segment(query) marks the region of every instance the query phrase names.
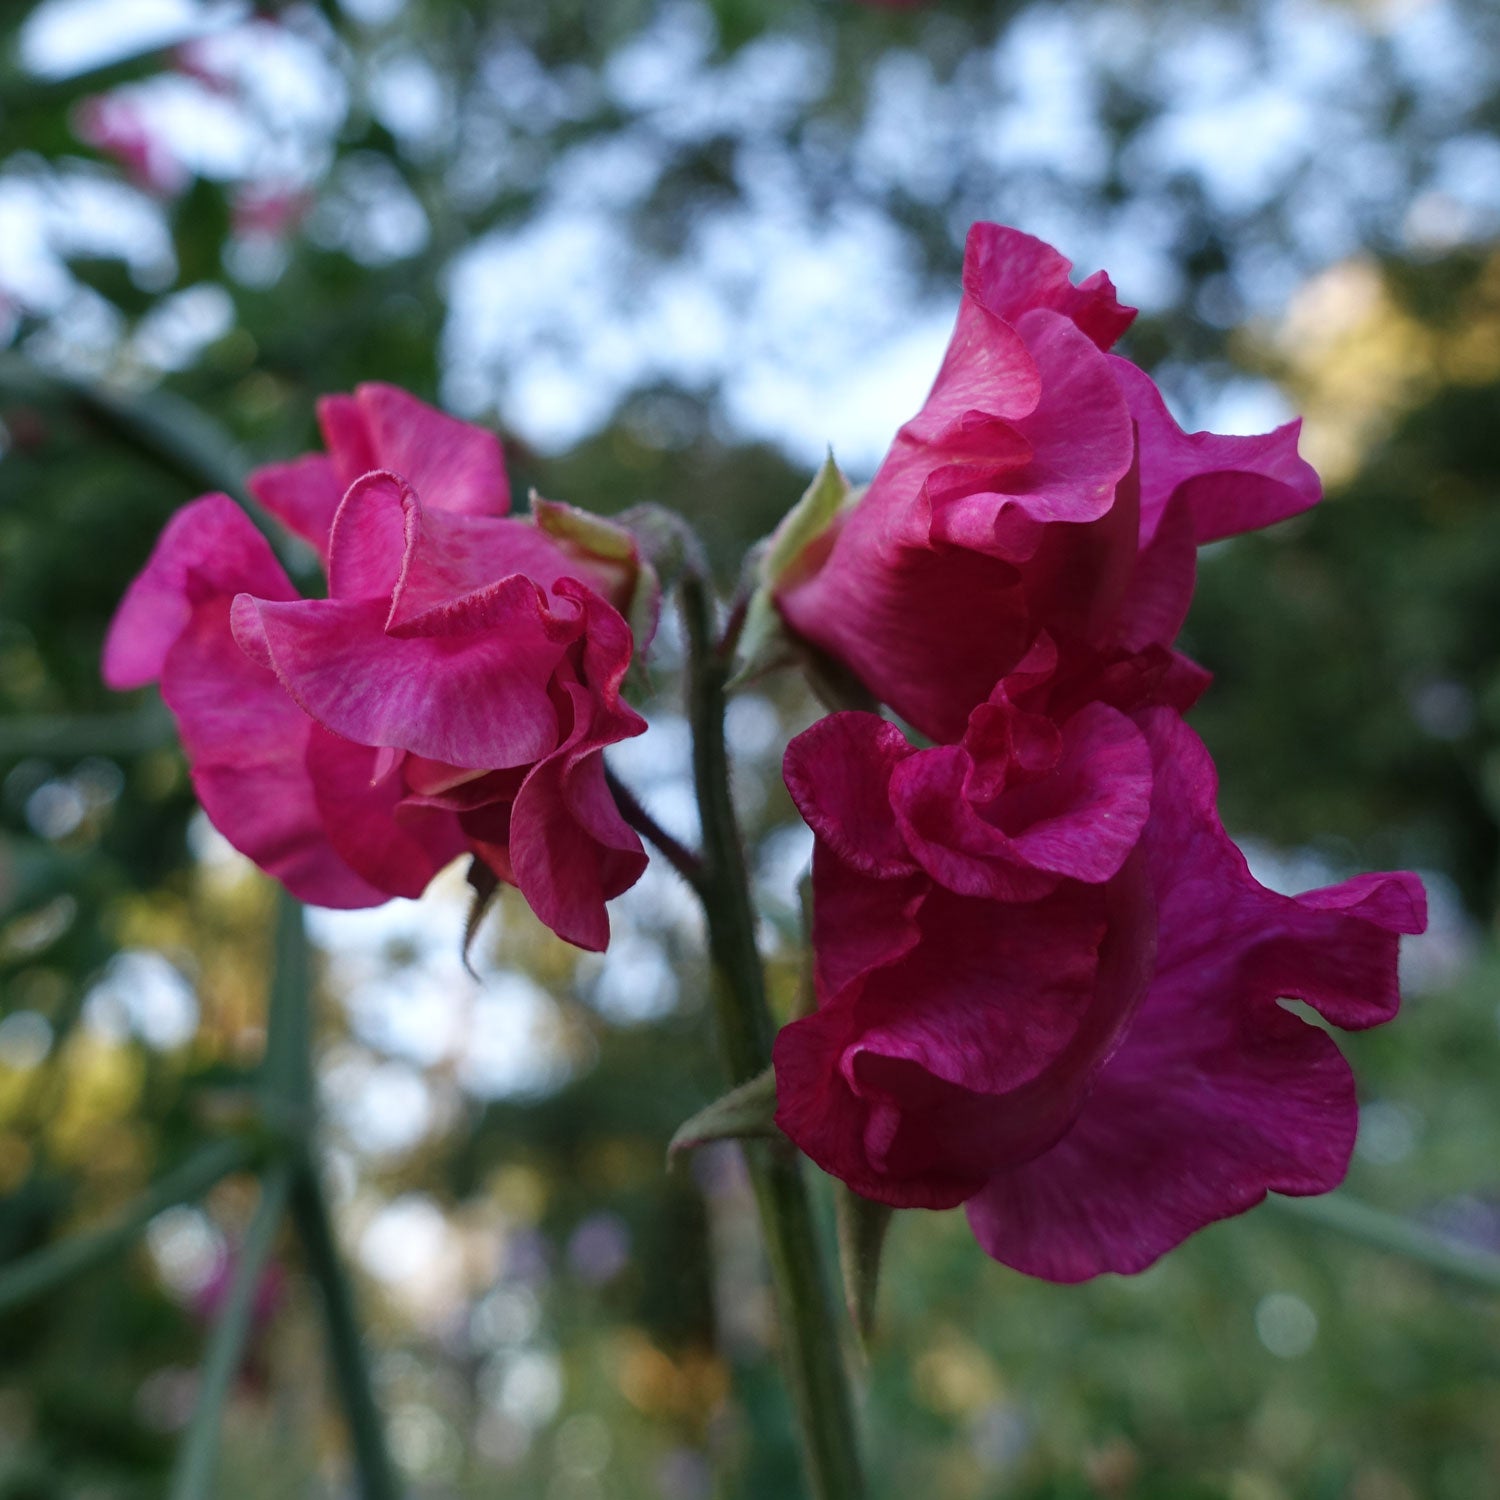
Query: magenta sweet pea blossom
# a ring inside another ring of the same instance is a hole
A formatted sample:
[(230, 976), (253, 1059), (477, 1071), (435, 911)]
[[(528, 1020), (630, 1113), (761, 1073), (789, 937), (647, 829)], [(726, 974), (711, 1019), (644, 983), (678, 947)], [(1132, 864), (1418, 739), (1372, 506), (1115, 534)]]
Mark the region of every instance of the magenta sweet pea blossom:
[(791, 743), (786, 780), (813, 832), (817, 1012), (782, 1029), (775, 1046), (779, 1127), (816, 1162), (866, 1197), (898, 1207), (965, 1207), (977, 1239), (993, 1258), (1027, 1273), (1062, 1282), (1142, 1269), (1203, 1225), (1248, 1209), (1270, 1192), (1310, 1195), (1334, 1188), (1346, 1171), (1358, 1120), (1352, 1075), (1332, 1038), (1279, 1003), (1301, 999), (1334, 1026), (1359, 1030), (1396, 1013), (1398, 935), (1423, 929), (1423, 888), (1411, 874), (1367, 876), (1292, 898), (1259, 886), (1216, 817), (1214, 769), (1201, 743), (1170, 708), (1147, 709), (1130, 718), (1097, 703), (1059, 723), (1013, 708), (1001, 688), (974, 713), (959, 745), (917, 750), (893, 724), (868, 714), (834, 714)]
[(1423, 887), (1411, 874), (1369, 876), (1289, 899), (1260, 887), (1218, 821), (1210, 757), (1181, 719), (1209, 678), (1173, 648), (1193, 595), (1197, 545), (1293, 516), (1319, 499), (1318, 477), (1296, 454), (1297, 423), (1258, 438), (1183, 433), (1145, 373), (1107, 350), (1133, 318), (1102, 273), (1074, 286), (1069, 262), (1035, 238), (980, 224), (969, 233), (958, 324), (927, 404), (900, 432), (872, 484), (819, 532), (814, 508), (788, 520), (763, 574), (786, 627), (934, 742), (924, 749), (875, 714), (837, 713), (801, 735), (786, 752), (786, 784), (814, 833), (815, 1013), (784, 1028), (774, 1047), (779, 1126), (805, 1153), (864, 1197), (896, 1207), (965, 1207), (979, 1243), (1002, 1263), (1058, 1282), (1141, 1269), (1200, 1227), (1253, 1206), (1269, 1191), (1312, 1195), (1335, 1187), (1347, 1168), (1357, 1117), (1351, 1073), (1330, 1037), (1279, 1003), (1300, 999), (1336, 1027), (1371, 1027), (1396, 1013), (1398, 936), (1425, 926)]
[(1263, 526), (1308, 508), (1320, 497), (1317, 475), (1297, 454), (1297, 422), (1256, 438), (1184, 433), (1170, 416), (1152, 380), (1129, 361), (1106, 352), (1134, 318), (1102, 272), (1074, 286), (1070, 262), (1044, 243), (1012, 229), (977, 223), (967, 239), (961, 306), (952, 340), (924, 408), (900, 431), (868, 490), (773, 583), (777, 605), (791, 631), (853, 672), (876, 697), (935, 740), (957, 740), (973, 706), (1029, 657), (1031, 671), (1048, 655), (1047, 676), (1075, 701), (1091, 696), (1187, 707), (1206, 684), (1206, 675), (1170, 649), (1192, 598), (1197, 544)]
[(621, 612), (641, 583), (638, 561), (622, 532), (601, 549), (569, 538), (601, 532), (540, 501), (537, 519), (512, 518), (499, 440), (385, 385), (367, 385), (318, 406), (327, 452), (254, 472), (249, 486), (263, 505), (316, 548), (327, 569), (328, 597), (301, 599), (263, 536), (227, 495), (203, 496), (175, 515), (119, 609), (104, 647), (104, 678), (119, 689), (158, 680), (180, 729), (196, 790), (209, 817), (229, 841), (306, 902), (354, 908), (420, 893), (440, 868), (467, 849), (520, 889), (540, 918), (568, 941), (601, 950), (609, 940), (605, 902), (634, 884), (646, 862), (638, 837), (623, 821), (605, 784), (602, 749), (645, 728), (619, 694), (636, 642)]

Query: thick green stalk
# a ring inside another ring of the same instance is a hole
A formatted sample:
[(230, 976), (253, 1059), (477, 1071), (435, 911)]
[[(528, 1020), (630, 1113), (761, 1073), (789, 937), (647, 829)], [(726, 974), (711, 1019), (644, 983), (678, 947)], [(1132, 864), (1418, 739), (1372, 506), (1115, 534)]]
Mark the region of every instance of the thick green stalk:
[(309, 1270), (320, 1291), (331, 1366), (350, 1433), (352, 1454), (362, 1500), (398, 1500), (402, 1492), (386, 1447), (382, 1422), (373, 1393), (350, 1281), (337, 1247), (314, 1159), (315, 1085), (312, 1055), (311, 958), (301, 905), (283, 891), (279, 892), (262, 1086), (268, 1117), (292, 1133), (291, 1211)]
[(1315, 1197), (1269, 1197), (1265, 1202), (1283, 1217), (1328, 1229), (1371, 1248), (1405, 1258), (1443, 1277), (1493, 1293), (1500, 1293), (1500, 1256), (1441, 1236), (1400, 1216), (1373, 1207), (1342, 1193)]
[(339, 1255), (320, 1182), (310, 1163), (299, 1172), (293, 1187), (292, 1210), (310, 1272), (321, 1293), (327, 1341), (335, 1381), (347, 1421), (361, 1500), (400, 1500), (402, 1490), (387, 1451), (382, 1422), (373, 1391), (350, 1282)]
[(127, 1247), (156, 1215), (180, 1203), (196, 1199), (224, 1177), (253, 1165), (263, 1147), (249, 1138), (229, 1138), (207, 1144), (151, 1186), (112, 1223), (92, 1232), (80, 1234), (35, 1251), (0, 1271), (0, 1313), (54, 1289), (75, 1275), (108, 1261)]
[(252, 1322), (256, 1293), (265, 1264), (286, 1210), (293, 1171), (286, 1162), (277, 1162), (264, 1175), (260, 1203), (238, 1254), (226, 1300), (216, 1321), (202, 1367), (193, 1416), (178, 1452), (168, 1500), (207, 1500), (217, 1492), (215, 1484), (223, 1411), (241, 1365)]
[[(702, 575), (690, 570), (680, 586), (689, 651), (688, 708), (693, 731), (694, 776), (702, 826), (702, 864), (697, 888), (706, 914), (718, 1034), (731, 1084), (743, 1084), (770, 1066), (773, 1029), (756, 942), (756, 921), (740, 835), (730, 793), (729, 765), (724, 733), (725, 691), (729, 664), (714, 643), (714, 599)], [(746, 1155), (764, 1231), (779, 1307), (784, 1360), (800, 1426), (812, 1492), (820, 1500), (855, 1500), (864, 1493), (853, 1405), (832, 1290), (808, 1191), (797, 1159), (782, 1149), (748, 1144)]]

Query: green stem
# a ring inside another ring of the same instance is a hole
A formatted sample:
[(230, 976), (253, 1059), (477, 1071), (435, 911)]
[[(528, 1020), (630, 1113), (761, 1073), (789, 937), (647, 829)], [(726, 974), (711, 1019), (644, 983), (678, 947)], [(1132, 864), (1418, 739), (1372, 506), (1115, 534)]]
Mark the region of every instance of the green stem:
[(274, 1122), (283, 1125), (290, 1117), (310, 1131), (314, 1091), (311, 1007), (311, 957), (301, 904), (278, 886), (273, 942), (272, 977), (268, 996), (266, 1046), (261, 1068), (261, 1088)]
[(1340, 1193), (1316, 1197), (1267, 1197), (1267, 1204), (1284, 1217), (1331, 1230), (1366, 1246), (1408, 1259), (1443, 1277), (1500, 1294), (1500, 1254), (1469, 1247), (1428, 1230), (1400, 1216), (1376, 1208)]
[(350, 1279), (338, 1251), (316, 1165), (312, 1144), (316, 1127), (311, 1004), (311, 956), (301, 904), (283, 891), (278, 891), (273, 977), (268, 1004), (267, 1037), (261, 1084), (268, 1117), (292, 1131), (295, 1169), (291, 1185), (291, 1211), (309, 1271), (321, 1295), (330, 1361), (349, 1430), (362, 1500), (397, 1500), (402, 1493), (386, 1448), (382, 1423), (373, 1394)]
[(263, 1268), (285, 1214), (291, 1182), (291, 1167), (278, 1162), (265, 1173), (258, 1209), (240, 1248), (226, 1300), (215, 1324), (203, 1365), (193, 1415), (177, 1457), (168, 1500), (205, 1500), (214, 1493), (220, 1440), (222, 1413), (239, 1370), (251, 1328), (255, 1299)]
[[(743, 1084), (770, 1066), (773, 1029), (755, 935), (756, 921), (739, 829), (732, 802), (724, 723), (727, 659), (714, 645), (714, 599), (702, 573), (689, 569), (680, 587), (688, 645), (688, 711), (693, 730), (694, 776), (703, 829), (702, 867), (697, 889), (705, 910), (720, 1045), (731, 1084)], [(808, 1191), (797, 1159), (780, 1148), (748, 1145), (745, 1153), (761, 1218), (779, 1306), (785, 1364), (800, 1425), (812, 1492), (820, 1500), (855, 1500), (864, 1493), (853, 1406), (831, 1286)]]
[(386, 1447), (382, 1423), (372, 1387), (352, 1290), (337, 1249), (321, 1185), (312, 1164), (306, 1164), (296, 1177), (291, 1206), (310, 1272), (321, 1292), (327, 1340), (334, 1376), (348, 1425), (361, 1500), (399, 1500), (402, 1491)]
[(155, 1216), (174, 1205), (197, 1198), (224, 1177), (253, 1165), (262, 1149), (259, 1143), (247, 1138), (233, 1138), (211, 1142), (158, 1180), (114, 1222), (95, 1231), (83, 1233), (31, 1253), (0, 1272), (0, 1312), (4, 1312), (58, 1286), (77, 1275), (112, 1258), (132, 1242)]

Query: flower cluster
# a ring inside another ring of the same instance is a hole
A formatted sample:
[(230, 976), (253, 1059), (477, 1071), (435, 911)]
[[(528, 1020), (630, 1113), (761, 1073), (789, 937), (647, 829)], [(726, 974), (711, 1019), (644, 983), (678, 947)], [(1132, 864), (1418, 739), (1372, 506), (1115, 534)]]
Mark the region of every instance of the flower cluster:
[(900, 432), (870, 487), (782, 566), (771, 584), (783, 620), (807, 648), (851, 674), (930, 744), (871, 713), (837, 712), (795, 739), (786, 753), (786, 783), (816, 837), (813, 873), (817, 1011), (785, 1028), (776, 1042), (777, 1123), (802, 1150), (861, 1195), (892, 1206), (965, 1207), (979, 1243), (1000, 1262), (1059, 1282), (1142, 1269), (1198, 1228), (1256, 1204), (1268, 1190), (1304, 1195), (1334, 1188), (1346, 1170), (1357, 1119), (1352, 1075), (1329, 1035), (1281, 1005), (1299, 999), (1336, 1027), (1367, 1028), (1395, 1014), (1397, 938), (1425, 925), (1423, 888), (1413, 875), (1368, 876), (1290, 899), (1260, 887), (1217, 820), (1213, 764), (1182, 717), (1209, 677), (1173, 647), (1193, 593), (1196, 546), (1293, 516), (1319, 499), (1317, 475), (1298, 457), (1296, 424), (1256, 438), (1181, 432), (1148, 375), (1108, 350), (1133, 318), (1102, 273), (1074, 286), (1070, 263), (1045, 243), (983, 223), (970, 231), (957, 327), (927, 404)]
[(177, 721), (197, 793), (211, 821), (237, 847), (304, 901), (348, 909), (419, 894), (438, 870), (465, 850), (520, 889), (543, 922), (580, 947), (603, 949), (609, 937), (605, 904), (641, 875), (646, 856), (606, 787), (602, 749), (646, 727), (619, 694), (635, 642), (623, 612), (648, 583), (628, 536), (538, 500), (531, 520), (512, 517), (501, 448), (494, 435), (444, 415), (392, 387), (371, 384), (318, 406), (327, 452), (256, 470), (248, 485), (261, 504), (315, 548), (327, 572), (327, 598), (301, 599), (265, 538), (228, 495), (205, 495), (174, 516), (116, 614), (105, 646), (104, 678), (119, 689), (157, 680)]
[[(768, 548), (753, 618), (782, 628), (826, 681), (855, 682), (892, 713), (834, 712), (787, 747), (785, 781), (813, 833), (815, 1011), (783, 1028), (774, 1049), (778, 1126), (805, 1153), (861, 1196), (892, 1207), (965, 1208), (981, 1245), (1000, 1262), (1059, 1282), (1141, 1269), (1200, 1227), (1279, 1193), (1322, 1193), (1343, 1178), (1357, 1121), (1352, 1075), (1329, 1034), (1282, 1004), (1299, 1000), (1334, 1027), (1368, 1028), (1396, 1012), (1398, 938), (1425, 925), (1422, 885), (1410, 874), (1367, 876), (1292, 898), (1262, 888), (1217, 819), (1214, 766), (1183, 718), (1209, 677), (1174, 646), (1193, 595), (1197, 546), (1294, 516), (1318, 501), (1318, 477), (1298, 455), (1296, 423), (1256, 438), (1182, 432), (1147, 374), (1109, 351), (1133, 317), (1102, 272), (1075, 286), (1064, 257), (1026, 234), (983, 223), (970, 232), (958, 324), (927, 403), (900, 432), (869, 488), (827, 516), (828, 487), (816, 487)], [(249, 489), (324, 562), (327, 597), (300, 598), (264, 536), (227, 495), (207, 495), (178, 512), (121, 605), (105, 648), (105, 678), (121, 689), (160, 679), (206, 813), (230, 841), (307, 902), (350, 908), (417, 893), (463, 851), (521, 890), (542, 921), (580, 947), (603, 949), (610, 933), (604, 904), (638, 879), (646, 859), (605, 778), (603, 749), (645, 729), (620, 688), (655, 619), (655, 579), (628, 531), (544, 501), (513, 518), (499, 441), (390, 387), (370, 384), (318, 407), (327, 451), (255, 471)]]

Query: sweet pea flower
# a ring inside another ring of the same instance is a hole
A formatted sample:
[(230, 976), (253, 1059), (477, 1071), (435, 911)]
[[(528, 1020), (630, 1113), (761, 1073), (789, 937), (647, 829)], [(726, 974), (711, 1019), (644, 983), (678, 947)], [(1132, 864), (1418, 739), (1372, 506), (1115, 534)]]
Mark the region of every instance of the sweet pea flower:
[(1102, 271), (1074, 286), (1070, 262), (1047, 244), (1013, 229), (977, 223), (968, 235), (957, 327), (923, 409), (901, 429), (869, 488), (768, 582), (792, 633), (852, 672), (872, 693), (929, 737), (950, 743), (962, 735), (970, 709), (1044, 641), (1057, 679), (1076, 701), (1099, 695), (1085, 680), (1113, 672), (1130, 680), (1135, 707), (1153, 701), (1185, 709), (1206, 683), (1206, 674), (1170, 651), (1192, 596), (1196, 545), (1272, 523), (1310, 507), (1321, 494), (1316, 474), (1297, 454), (1298, 422), (1256, 438), (1182, 432), (1149, 375), (1108, 351), (1134, 318)]
[(1398, 934), (1423, 930), (1426, 901), (1413, 875), (1370, 875), (1290, 898), (1259, 886), (1217, 818), (1215, 773), (1204, 746), (1170, 708), (1149, 708), (1130, 716), (1095, 702), (1061, 722), (1015, 709), (1001, 688), (971, 718), (960, 744), (916, 750), (897, 727), (871, 714), (836, 713), (796, 738), (786, 753), (786, 782), (816, 837), (813, 880), (817, 1011), (784, 1027), (774, 1046), (779, 1128), (814, 1161), (865, 1197), (897, 1207), (965, 1207), (981, 1247), (1007, 1266), (1061, 1283), (1144, 1268), (1202, 1226), (1251, 1208), (1270, 1191), (1303, 1196), (1332, 1190), (1345, 1175), (1358, 1121), (1353, 1077), (1330, 1034), (1280, 1004), (1299, 999), (1333, 1026), (1362, 1030), (1396, 1013)]
[(640, 876), (646, 856), (606, 787), (602, 749), (646, 727), (619, 694), (636, 642), (620, 609), (651, 600), (649, 581), (625, 532), (540, 500), (532, 519), (512, 518), (500, 444), (494, 435), (439, 412), (394, 387), (372, 384), (318, 403), (327, 452), (256, 470), (248, 486), (265, 507), (316, 549), (327, 571), (328, 597), (301, 599), (263, 536), (227, 495), (205, 495), (175, 514), (117, 612), (104, 647), (104, 680), (120, 690), (158, 680), (179, 727), (196, 791), (209, 818), (231, 843), (306, 902), (348, 909), (419, 894), (441, 867), (467, 850), (520, 889), (538, 916), (564, 939), (597, 950), (609, 940), (605, 904)]

